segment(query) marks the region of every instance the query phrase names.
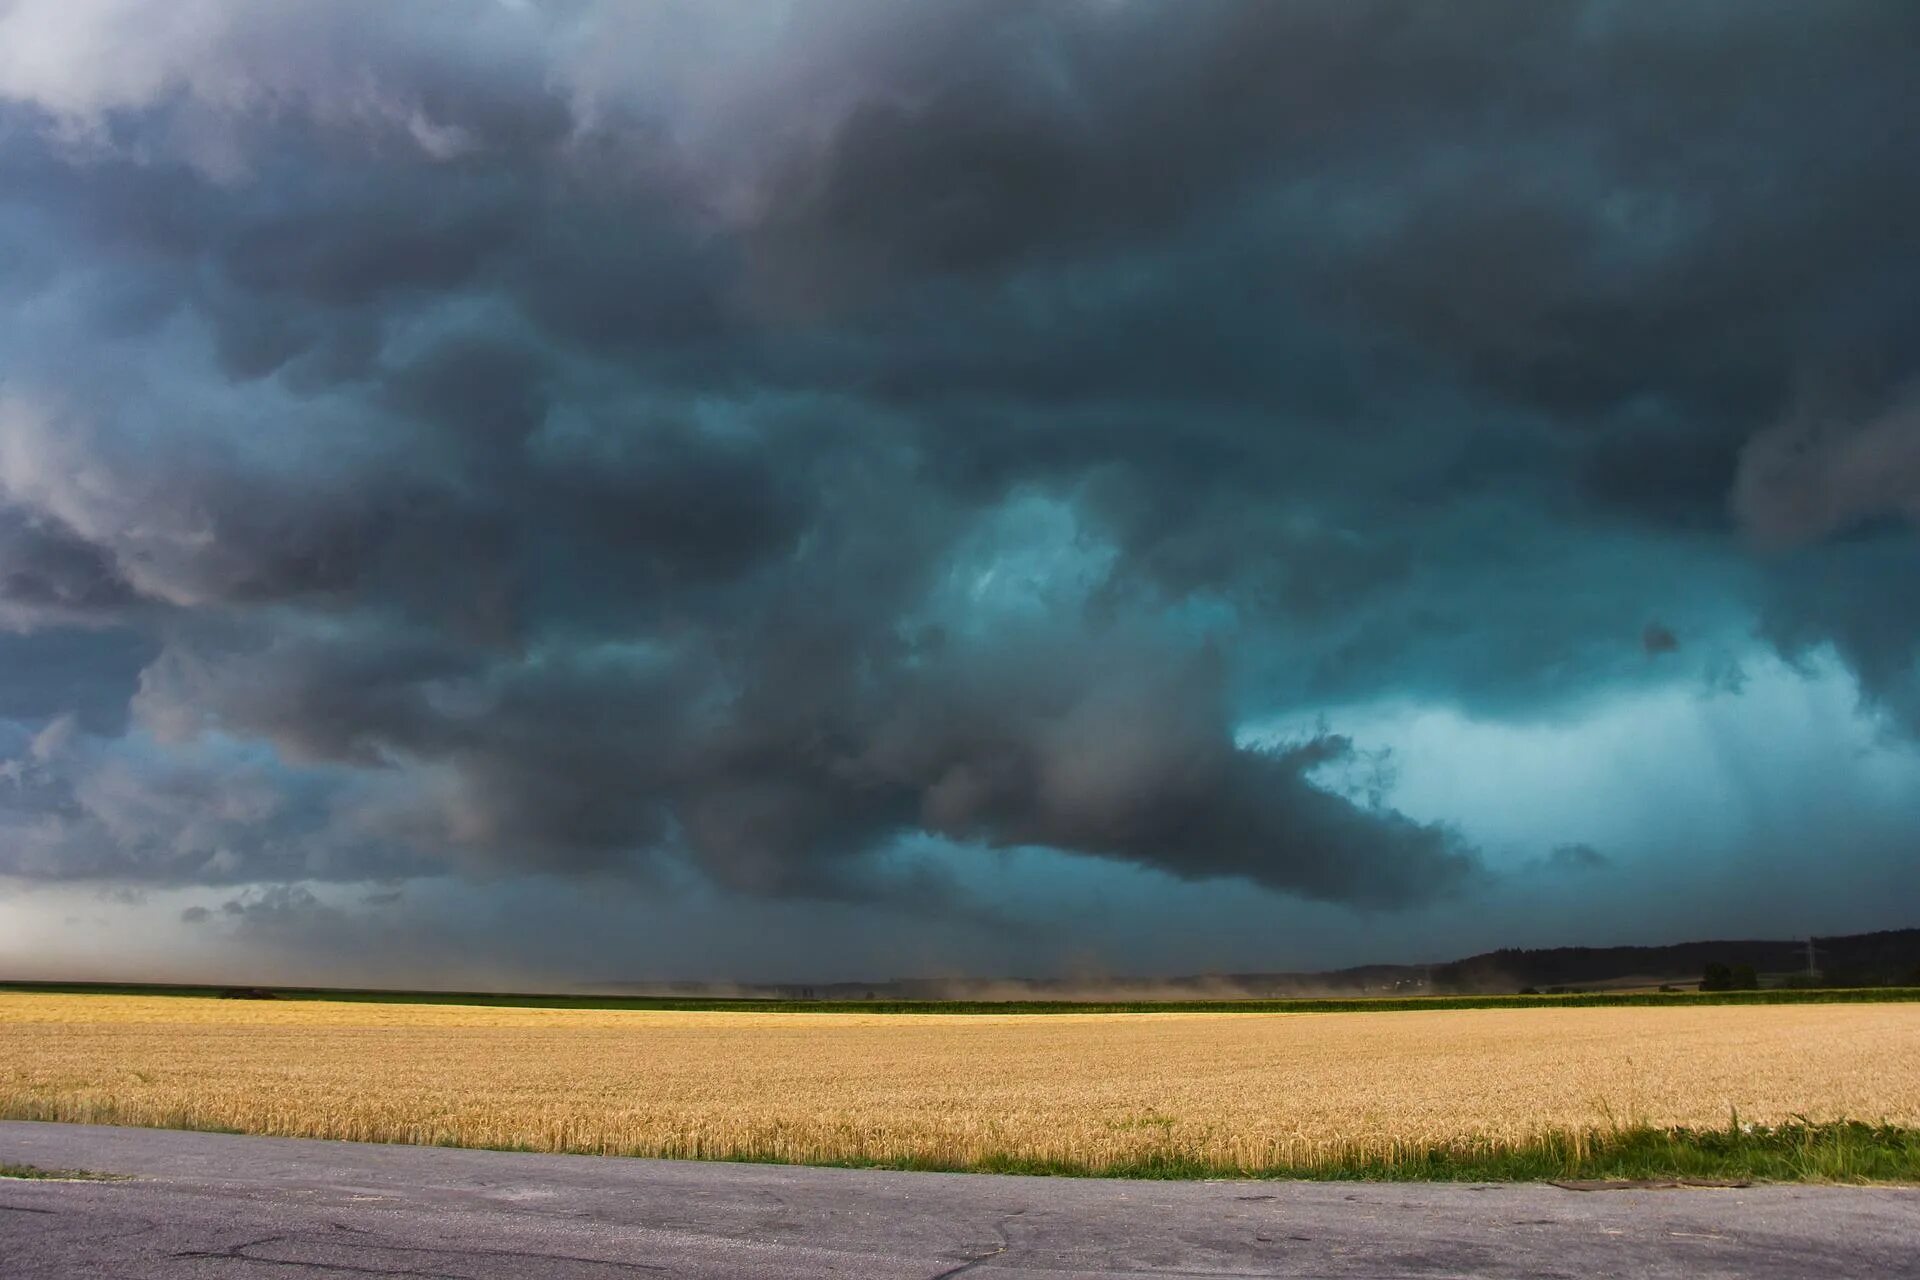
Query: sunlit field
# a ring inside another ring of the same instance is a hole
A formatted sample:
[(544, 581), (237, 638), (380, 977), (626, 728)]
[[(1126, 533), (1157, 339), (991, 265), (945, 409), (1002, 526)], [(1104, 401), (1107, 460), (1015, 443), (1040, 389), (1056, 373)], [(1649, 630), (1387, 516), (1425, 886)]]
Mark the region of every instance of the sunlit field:
[(646, 1012), (55, 995), (0, 993), (0, 1116), (17, 1118), (220, 1129), (264, 1134), (592, 1153), (967, 1168), (1033, 1167), (1097, 1173), (1163, 1166), (1245, 1172), (1415, 1158), (1438, 1149), (1503, 1150), (1639, 1125), (1705, 1127), (1846, 1119), (1905, 1126), (1920, 1124), (1920, 1006), (1908, 1004), (1663, 1008), (1570, 1008), (1326, 1014), (1105, 1014), (1044, 1017)]

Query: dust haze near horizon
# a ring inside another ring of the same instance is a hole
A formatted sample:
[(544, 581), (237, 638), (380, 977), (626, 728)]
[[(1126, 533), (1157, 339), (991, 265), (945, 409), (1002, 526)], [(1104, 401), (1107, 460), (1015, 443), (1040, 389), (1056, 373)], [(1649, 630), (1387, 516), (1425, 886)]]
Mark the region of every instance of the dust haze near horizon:
[(0, 0), (0, 673), (0, 973), (402, 984), (1169, 974), (1429, 961), (1491, 948), (1852, 932), (1920, 923), (1920, 539), (1920, 167), (1913, 164), (1920, 15), (1907, 3), (1298, 4), (826, 0), (759, 5)]

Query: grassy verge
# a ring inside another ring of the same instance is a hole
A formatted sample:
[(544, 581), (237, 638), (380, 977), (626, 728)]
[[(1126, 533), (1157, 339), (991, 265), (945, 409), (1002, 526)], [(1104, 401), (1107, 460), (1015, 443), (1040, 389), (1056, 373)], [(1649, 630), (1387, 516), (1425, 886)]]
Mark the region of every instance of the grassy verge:
[(123, 1175), (105, 1174), (74, 1170), (48, 1170), (25, 1164), (0, 1162), (0, 1179), (67, 1181), (111, 1181), (122, 1180)]
[[(273, 988), (274, 997), (281, 1000), (601, 1010), (714, 1011), (777, 1013), (815, 1013), (1024, 1014), (1207, 1012), (1217, 1013), (1344, 1012), (1576, 1007), (1629, 1007), (1920, 1002), (1920, 986), (1715, 992), (1592, 992), (1558, 995), (1446, 995), (1442, 996), (1139, 1001), (923, 1001), (883, 999), (854, 1001), (652, 997), (605, 997), (467, 992), (423, 992), (306, 988)], [(218, 997), (225, 990), (217, 987), (111, 984), (0, 982), (0, 992), (196, 997)]]
[[(726, 1162), (905, 1171), (1164, 1180), (1281, 1180), (1414, 1182), (1782, 1182), (1856, 1184), (1920, 1184), (1920, 1128), (1853, 1121), (1798, 1121), (1771, 1126), (1735, 1122), (1723, 1128), (1628, 1126), (1602, 1130), (1557, 1132), (1526, 1142), (1474, 1140), (1442, 1144), (1409, 1143), (1391, 1151), (1358, 1148), (1299, 1163), (1231, 1165), (1161, 1153), (1131, 1161), (1094, 1164), (1083, 1160), (987, 1156), (966, 1160), (908, 1157), (893, 1159), (789, 1159), (775, 1153), (740, 1151), (703, 1158)], [(40, 1170), (20, 1165), (0, 1165), (0, 1177), (116, 1180), (120, 1175)], [(597, 1149), (508, 1146), (441, 1140), (432, 1145), (542, 1154), (605, 1154)], [(243, 1132), (182, 1117), (169, 1127), (228, 1134)]]
[[(1169, 1157), (1095, 1167), (1071, 1160), (990, 1159), (959, 1164), (923, 1160), (834, 1162), (834, 1167), (1165, 1180), (1259, 1179), (1264, 1180), (1517, 1182), (1530, 1181), (1697, 1181), (1865, 1183), (1920, 1183), (1920, 1129), (1855, 1122), (1798, 1122), (1774, 1126), (1731, 1125), (1725, 1129), (1635, 1127), (1585, 1133), (1557, 1133), (1532, 1142), (1412, 1145), (1393, 1153), (1355, 1153), (1299, 1165), (1229, 1166)], [(740, 1162), (786, 1163), (742, 1155)]]
[(1747, 1126), (1736, 1122), (1723, 1129), (1670, 1129), (1640, 1126), (1580, 1135), (1558, 1135), (1510, 1149), (1432, 1148), (1397, 1159), (1358, 1160), (1312, 1176), (1327, 1178), (1469, 1181), (1675, 1180), (1690, 1179), (1814, 1182), (1920, 1182), (1920, 1129), (1855, 1122), (1797, 1122), (1774, 1126)]

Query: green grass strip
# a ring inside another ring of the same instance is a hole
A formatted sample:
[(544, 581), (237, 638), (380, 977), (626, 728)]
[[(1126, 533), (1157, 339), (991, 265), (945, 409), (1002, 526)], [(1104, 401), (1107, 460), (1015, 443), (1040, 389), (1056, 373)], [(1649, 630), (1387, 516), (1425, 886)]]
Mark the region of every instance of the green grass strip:
[[(1131, 1001), (1014, 1000), (1009, 1001), (831, 1000), (785, 1000), (744, 998), (614, 997), (468, 992), (424, 992), (310, 988), (271, 988), (276, 999), (365, 1003), (602, 1010), (710, 1011), (780, 1013), (947, 1014), (966, 1015), (1201, 1012), (1208, 1013), (1317, 1013), (1519, 1008), (1644, 1007), (1909, 1002), (1920, 1001), (1920, 987), (1798, 988), (1721, 992), (1590, 992), (1554, 995), (1448, 995), (1444, 996)], [(0, 992), (217, 998), (228, 989), (204, 986), (19, 982), (0, 982)]]
[[(1387, 1152), (1357, 1150), (1299, 1163), (1232, 1165), (1164, 1154), (1111, 1163), (1006, 1156), (957, 1161), (920, 1158), (790, 1160), (775, 1154), (743, 1151), (707, 1158), (730, 1162), (908, 1171), (1162, 1180), (1282, 1180), (1411, 1182), (1783, 1183), (1920, 1184), (1920, 1128), (1853, 1121), (1794, 1121), (1772, 1126), (1744, 1124), (1736, 1120), (1723, 1128), (1632, 1126), (1582, 1132), (1562, 1131), (1524, 1142), (1473, 1140), (1444, 1144), (1409, 1144)], [(20, 1165), (0, 1165), (0, 1177), (117, 1181), (119, 1175), (40, 1170)], [(554, 1154), (553, 1149), (441, 1141), (434, 1145)], [(227, 1134), (241, 1132), (221, 1126), (197, 1125), (184, 1115), (176, 1127)], [(53, 1119), (53, 1115), (14, 1114), (13, 1119)], [(560, 1149), (559, 1154), (605, 1154), (601, 1151)]]
[[(1412, 1145), (1388, 1154), (1338, 1154), (1310, 1163), (1251, 1166), (1224, 1165), (1169, 1155), (1099, 1166), (1074, 1161), (994, 1158), (962, 1163), (921, 1160), (833, 1162), (833, 1166), (924, 1171), (1165, 1180), (1284, 1180), (1428, 1182), (1706, 1182), (1920, 1183), (1920, 1129), (1849, 1121), (1819, 1122), (1797, 1121), (1775, 1126), (1732, 1125), (1724, 1129), (1633, 1127), (1587, 1133), (1556, 1133), (1525, 1143), (1470, 1142), (1447, 1145)], [(742, 1154), (738, 1160), (759, 1163), (785, 1163)]]
[(0, 1162), (0, 1179), (64, 1181), (116, 1181), (124, 1179), (124, 1175), (105, 1174), (74, 1170), (49, 1170), (26, 1164)]

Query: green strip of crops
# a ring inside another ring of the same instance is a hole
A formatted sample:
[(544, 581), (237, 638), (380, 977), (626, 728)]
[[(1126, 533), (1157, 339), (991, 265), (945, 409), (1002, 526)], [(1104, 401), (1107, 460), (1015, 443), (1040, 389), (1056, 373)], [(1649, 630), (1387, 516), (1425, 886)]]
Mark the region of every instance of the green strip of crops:
[[(526, 1008), (797, 1013), (1034, 1014), (1207, 1012), (1211, 1013), (1356, 1012), (1469, 1009), (1920, 1002), (1920, 986), (1854, 988), (1799, 988), (1722, 992), (1591, 992), (1556, 995), (1442, 995), (1438, 996), (1137, 1001), (1016, 1000), (1012, 1001), (810, 1000), (692, 997), (610, 997), (462, 992), (419, 992), (306, 988), (272, 988), (276, 999)], [(203, 986), (0, 982), (0, 991), (217, 998), (228, 989)]]
[(1648, 1183), (1807, 1182), (1844, 1183), (1920, 1183), (1920, 1128), (1852, 1122), (1795, 1122), (1769, 1127), (1735, 1122), (1724, 1128), (1704, 1129), (1637, 1126), (1586, 1133), (1555, 1133), (1531, 1142), (1413, 1145), (1393, 1154), (1336, 1155), (1315, 1163), (1243, 1168), (1169, 1157), (1094, 1167), (1070, 1161), (986, 1160), (963, 1164), (928, 1162), (876, 1163), (855, 1166), (934, 1171), (1170, 1180), (1255, 1179), (1263, 1180)]

